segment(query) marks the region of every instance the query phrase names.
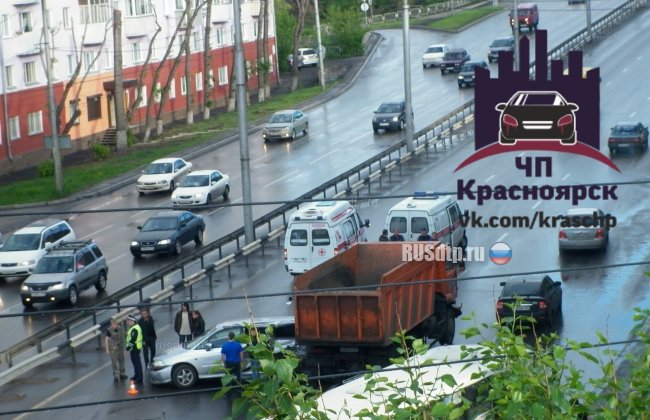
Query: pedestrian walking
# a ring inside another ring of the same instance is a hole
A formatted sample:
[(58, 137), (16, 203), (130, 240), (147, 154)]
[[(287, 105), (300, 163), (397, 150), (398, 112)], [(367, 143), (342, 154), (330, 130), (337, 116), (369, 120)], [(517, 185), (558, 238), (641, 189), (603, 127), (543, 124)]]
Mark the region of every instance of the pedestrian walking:
[(422, 228), (421, 231), (420, 235), (418, 236), (417, 241), (432, 241), (433, 239), (431, 235), (428, 232), (426, 228)]
[(141, 317), (138, 323), (141, 328), (143, 336), (143, 352), (145, 367), (149, 365), (154, 359), (156, 352), (156, 343), (157, 337), (155, 329), (155, 325), (153, 317), (151, 316), (148, 308), (142, 308), (140, 311)]
[(176, 314), (174, 322), (174, 328), (176, 332), (179, 336), (179, 344), (183, 344), (189, 342), (192, 338), (192, 318), (190, 314), (189, 303), (181, 303), (181, 308)]
[(130, 354), (131, 361), (134, 369), (134, 375), (130, 378), (136, 383), (141, 384), (143, 381), (143, 372), (142, 363), (140, 357), (140, 352), (143, 346), (143, 335), (142, 330), (135, 317), (129, 316), (127, 319), (127, 324), (128, 328), (126, 336), (126, 349)]
[(125, 379), (128, 378), (125, 371), (125, 365), (124, 350), (125, 346), (123, 329), (119, 323), (115, 320), (111, 318), (110, 324), (105, 334), (105, 349), (111, 358), (114, 381), (117, 382), (121, 379)]
[(398, 229), (394, 229), (393, 233), (390, 237), (390, 241), (404, 241), (404, 237), (400, 234)]
[(389, 241), (388, 232), (388, 230), (386, 229), (384, 229), (379, 237), (379, 240), (380, 242)]
[(238, 384), (241, 383), (241, 364), (243, 353), (243, 348), (241, 344), (234, 340), (235, 336), (234, 332), (228, 332), (228, 341), (223, 344), (221, 351), (223, 364), (230, 374), (235, 377)]
[(205, 331), (205, 322), (201, 314), (198, 310), (191, 311), (192, 317), (192, 338), (194, 339), (202, 335)]

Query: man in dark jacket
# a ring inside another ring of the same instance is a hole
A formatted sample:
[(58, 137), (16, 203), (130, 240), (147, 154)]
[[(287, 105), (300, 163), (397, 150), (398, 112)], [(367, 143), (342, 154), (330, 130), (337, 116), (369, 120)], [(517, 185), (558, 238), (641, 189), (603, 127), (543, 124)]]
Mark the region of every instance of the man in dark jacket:
[(151, 316), (148, 308), (142, 308), (140, 311), (141, 317), (138, 323), (140, 325), (143, 335), (143, 351), (145, 366), (148, 366), (154, 359), (156, 352), (156, 344), (157, 336), (156, 334), (154, 320)]
[(384, 229), (379, 237), (379, 241), (381, 242), (385, 241), (389, 241), (388, 232), (388, 230), (386, 229)]
[(426, 228), (422, 228), (424, 229), (421, 229), (421, 232), (417, 239), (419, 241), (432, 241), (433, 239), (431, 235), (429, 235)]
[(400, 234), (398, 229), (394, 229), (393, 233), (390, 237), (390, 241), (404, 241), (404, 237)]

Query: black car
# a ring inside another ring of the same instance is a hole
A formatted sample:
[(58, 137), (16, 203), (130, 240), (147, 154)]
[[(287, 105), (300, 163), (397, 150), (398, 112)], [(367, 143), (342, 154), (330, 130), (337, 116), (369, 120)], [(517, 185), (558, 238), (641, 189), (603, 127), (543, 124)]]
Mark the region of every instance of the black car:
[(194, 241), (197, 245), (203, 243), (203, 235), (205, 228), (205, 223), (202, 217), (187, 211), (167, 211), (158, 213), (147, 220), (143, 226), (138, 226), (139, 232), (133, 239), (130, 246), (131, 253), (137, 258), (144, 254), (152, 254), (169, 253), (179, 255), (183, 245), (189, 242)]
[(403, 130), (405, 125), (406, 112), (405, 107), (405, 103), (402, 99), (398, 101), (383, 102), (374, 113), (375, 114), (372, 120), (372, 125), (374, 133), (378, 133), (379, 129), (390, 130)]
[(496, 39), (490, 44), (487, 57), (490, 64), (498, 59), (499, 52), (504, 51), (514, 51), (515, 47), (515, 41), (513, 36), (509, 36)]
[(609, 150), (612, 155), (621, 149), (636, 149), (640, 152), (647, 151), (648, 145), (649, 129), (639, 122), (635, 123), (631, 122), (623, 122), (617, 124), (611, 128), (611, 132), (608, 141)]
[(475, 68), (481, 68), (485, 69), (489, 71), (489, 67), (488, 63), (483, 60), (467, 61), (461, 69), (458, 78), (458, 85), (460, 89), (466, 86), (475, 86)]
[(495, 106), (496, 110), (501, 111), (500, 124), (499, 143), (503, 145), (513, 145), (519, 140), (543, 140), (558, 141), (564, 145), (571, 145), (576, 143), (575, 121), (575, 113), (579, 108), (576, 104), (567, 102), (557, 91), (519, 91), (512, 96), (508, 103), (500, 103)]
[(448, 50), (443, 57), (440, 67), (441, 71), (441, 74), (445, 74), (447, 72), (459, 72), (463, 64), (471, 59), (471, 58), (467, 51), (463, 48), (457, 48)]
[(541, 278), (511, 278), (510, 281), (499, 283), (503, 288), (496, 305), (497, 318), (502, 320), (507, 317), (519, 316), (525, 316), (534, 318), (538, 322), (543, 322), (550, 325), (556, 315), (560, 314), (562, 310), (562, 293), (561, 282), (552, 280), (549, 276), (545, 275)]

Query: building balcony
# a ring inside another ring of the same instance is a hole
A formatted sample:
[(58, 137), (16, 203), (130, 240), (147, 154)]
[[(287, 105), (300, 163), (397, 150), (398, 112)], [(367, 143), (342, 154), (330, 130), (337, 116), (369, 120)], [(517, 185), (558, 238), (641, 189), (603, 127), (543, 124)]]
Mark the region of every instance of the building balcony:
[(80, 10), (80, 20), (81, 24), (85, 24), (104, 23), (108, 21), (112, 18), (112, 7), (108, 4), (98, 4), (94, 5), (85, 5), (79, 6)]

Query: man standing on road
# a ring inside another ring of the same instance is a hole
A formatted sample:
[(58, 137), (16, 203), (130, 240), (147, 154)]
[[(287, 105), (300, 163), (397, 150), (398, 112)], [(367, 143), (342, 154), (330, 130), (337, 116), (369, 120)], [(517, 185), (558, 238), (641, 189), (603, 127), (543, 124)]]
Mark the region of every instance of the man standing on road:
[(142, 363), (140, 357), (140, 352), (143, 346), (143, 335), (141, 327), (138, 325), (135, 317), (129, 316), (127, 319), (127, 324), (128, 328), (126, 336), (126, 349), (130, 354), (131, 361), (134, 369), (134, 376), (130, 378), (137, 384), (142, 384), (143, 380), (143, 372)]
[(115, 319), (110, 319), (110, 325), (105, 334), (105, 347), (106, 353), (110, 354), (112, 366), (114, 381), (117, 382), (121, 379), (127, 379), (128, 377), (125, 372), (124, 345), (125, 347), (123, 329)]
[(156, 352), (156, 344), (157, 336), (156, 334), (154, 320), (151, 316), (148, 308), (142, 308), (140, 312), (141, 313), (141, 317), (138, 323), (142, 331), (143, 337), (143, 351), (145, 367), (149, 365), (154, 359)]
[(223, 364), (230, 374), (236, 378), (237, 384), (241, 384), (241, 363), (243, 355), (243, 348), (241, 344), (234, 340), (235, 336), (234, 332), (228, 332), (228, 340), (222, 347), (221, 351)]

